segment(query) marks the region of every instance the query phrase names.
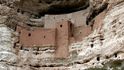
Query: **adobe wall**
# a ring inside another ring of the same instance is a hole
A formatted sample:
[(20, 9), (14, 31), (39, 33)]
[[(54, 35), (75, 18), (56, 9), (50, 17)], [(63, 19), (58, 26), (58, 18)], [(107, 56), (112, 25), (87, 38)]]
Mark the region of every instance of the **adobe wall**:
[(35, 28), (31, 27), (27, 27), (23, 28), (18, 26), (17, 29), (18, 32), (20, 33), (19, 42), (21, 44), (25, 47), (40, 46), (55, 46), (56, 50), (55, 51), (55, 57), (60, 58), (66, 58), (69, 54), (69, 46), (70, 44), (76, 42), (84, 40), (82, 39), (89, 35), (92, 31), (91, 27), (86, 25), (75, 27), (74, 28), (74, 24), (70, 23), (72, 22), (70, 21), (63, 20), (61, 21), (57, 23), (56, 22), (56, 27), (54, 28), (41, 28), (39, 27)]
[(74, 37), (73, 42), (71, 39), (72, 42), (70, 43), (75, 42), (82, 41), (83, 39), (84, 38), (88, 36), (88, 35), (92, 33), (92, 30), (93, 32), (96, 28), (97, 29), (102, 26), (102, 22), (100, 21), (103, 21), (104, 17), (105, 17), (106, 11), (103, 12), (99, 14), (99, 15), (95, 17), (94, 22), (95, 23), (89, 23), (94, 25), (91, 27), (90, 25), (86, 26), (88, 25), (84, 25), (72, 28), (75, 30), (73, 30), (74, 32), (73, 31)]
[(87, 10), (82, 10), (80, 11), (67, 14), (51, 15), (45, 15), (45, 21), (44, 19), (45, 23), (45, 28), (56, 28), (56, 23), (64, 20), (65, 21), (69, 20), (70, 22), (71, 20), (72, 24), (74, 24), (75, 27), (86, 25), (85, 21), (86, 23), (86, 18), (88, 14), (89, 8), (85, 9)]
[(71, 33), (69, 32), (71, 32), (70, 29), (70, 24), (72, 24), (68, 21), (63, 21), (56, 24), (57, 33), (56, 38), (57, 43), (56, 46), (56, 48), (55, 57), (60, 58), (66, 58), (69, 54), (69, 38)]
[(25, 47), (40, 46), (55, 46), (56, 44), (55, 36), (56, 32), (56, 30), (55, 29), (51, 29), (37, 28), (28, 29), (22, 28), (18, 26), (17, 29), (18, 32), (19, 30), (19, 36), (20, 34), (19, 39), (19, 43), (23, 45)]
[(75, 27), (74, 30), (73, 34), (74, 34), (75, 41), (78, 42), (84, 40), (82, 39), (86, 37), (90, 34), (91, 34), (92, 31), (90, 26), (78, 26), (80, 27)]

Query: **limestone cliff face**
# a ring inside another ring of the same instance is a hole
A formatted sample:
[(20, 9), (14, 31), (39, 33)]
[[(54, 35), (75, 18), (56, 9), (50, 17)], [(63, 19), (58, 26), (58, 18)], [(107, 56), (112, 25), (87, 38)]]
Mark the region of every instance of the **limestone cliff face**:
[[(124, 59), (123, 52), (124, 45), (123, 30), (124, 26), (123, 28), (123, 14), (122, 14), (124, 11), (121, 11), (124, 9), (123, 6), (124, 6), (123, 3), (121, 3), (115, 6), (113, 6), (113, 8), (106, 13), (105, 17), (106, 18), (101, 21), (103, 24), (101, 28), (97, 29), (90, 35), (82, 41), (83, 42), (73, 44), (72, 47), (76, 49), (70, 49), (77, 52), (78, 56), (78, 57), (82, 57), (82, 59), (81, 60), (85, 68), (86, 67), (86, 69), (88, 64), (88, 67), (97, 66), (102, 66), (100, 67), (104, 66), (104, 65), (107, 61), (114, 60), (122, 60)], [(96, 21), (98, 21), (97, 19)], [(117, 70), (119, 70), (118, 68)], [(116, 10), (118, 11), (115, 11)], [(86, 63), (86, 66), (85, 65)], [(78, 65), (77, 66), (78, 68)]]
[[(102, 69), (108, 70), (112, 69), (112, 70), (116, 69), (117, 70), (123, 70), (124, 66), (123, 64), (124, 56), (124, 22), (123, 24), (124, 18), (124, 2), (120, 2), (113, 5), (108, 9), (97, 15), (94, 19), (94, 25), (92, 25), (92, 29), (93, 29), (92, 33), (86, 37), (82, 39), (82, 41), (71, 44), (69, 47), (70, 56), (66, 59), (55, 59), (53, 58), (55, 50), (55, 48), (48, 47), (40, 48), (15, 48), (13, 43), (18, 41), (18, 33), (15, 32), (12, 28), (15, 27), (13, 24), (20, 24), (20, 26), (23, 22), (25, 24), (29, 24), (29, 23), (34, 25), (34, 23), (37, 25), (41, 24), (45, 22), (53, 23), (57, 21), (60, 21), (63, 17), (63, 20), (69, 20), (74, 23), (77, 23), (74, 25), (78, 25), (78, 23), (82, 22), (81, 18), (86, 19), (84, 21), (86, 21), (87, 14), (90, 12), (89, 9), (82, 10), (78, 12), (74, 13), (65, 14), (57, 15), (47, 15), (43, 17), (38, 19), (34, 19), (30, 18), (27, 14), (23, 14), (6, 5), (6, 3), (4, 4), (0, 4), (0, 70), (59, 70), (84, 70), (90, 68), (93, 70), (92, 68), (101, 69), (99, 68), (105, 67)], [(42, 0), (46, 3), (50, 3), (54, 0)], [(85, 27), (89, 27), (91, 26), (86, 26), (85, 22), (81, 24)], [(86, 15), (81, 16), (83, 12)], [(11, 28), (11, 25), (14, 26)], [(78, 32), (77, 30), (75, 33)], [(39, 22), (42, 21), (42, 23)], [(10, 24), (10, 25), (7, 24), (11, 23)]]

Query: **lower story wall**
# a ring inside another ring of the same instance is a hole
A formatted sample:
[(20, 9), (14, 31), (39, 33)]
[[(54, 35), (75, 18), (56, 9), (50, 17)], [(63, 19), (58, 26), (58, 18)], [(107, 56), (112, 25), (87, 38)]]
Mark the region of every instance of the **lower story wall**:
[(39, 46), (55, 46), (56, 44), (55, 35), (56, 37), (56, 30), (54, 29), (48, 29), (38, 28), (28, 29), (30, 30), (22, 28), (18, 27), (17, 26), (19, 33), (19, 42), (22, 46), (26, 47)]

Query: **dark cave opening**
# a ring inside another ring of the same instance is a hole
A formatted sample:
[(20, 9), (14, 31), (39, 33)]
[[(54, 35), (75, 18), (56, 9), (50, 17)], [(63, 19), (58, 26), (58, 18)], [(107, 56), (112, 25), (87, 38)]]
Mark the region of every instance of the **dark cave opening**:
[(41, 66), (39, 64), (33, 65), (30, 64), (29, 66), (37, 68), (40, 68)]
[(78, 7), (60, 7), (52, 6), (47, 10), (49, 11), (45, 14), (65, 14), (72, 13), (78, 11), (83, 10), (89, 7), (89, 4), (84, 7), (76, 8)]
[(95, 47), (94, 46), (94, 44), (91, 44), (91, 48)]
[(47, 67), (56, 67), (54, 65), (50, 65)]
[[(54, 15), (63, 14), (67, 14), (82, 10), (87, 9), (89, 6), (89, 0), (87, 1), (83, 1), (79, 0), (75, 1), (77, 0), (72, 1), (74, 0), (66, 0), (68, 1), (64, 0), (40, 0), (34, 1), (36, 0), (32, 1), (34, 0), (22, 0), (19, 2), (15, 2), (15, 6), (16, 4), (17, 6), (22, 12), (21, 11), (22, 15), (24, 12), (28, 12), (27, 13), (35, 15), (35, 18), (38, 18), (36, 19), (40, 18), (46, 14), (52, 15), (50, 14)], [(31, 2), (30, 3), (30, 4), (27, 3)], [(44, 5), (44, 7), (41, 6)], [(34, 7), (35, 8), (32, 7), (33, 5)], [(49, 5), (48, 7), (46, 6)]]
[(116, 58), (118, 56), (116, 52), (114, 55)]
[[(64, 7), (54, 5), (49, 7), (46, 11), (39, 10), (38, 13), (39, 14), (35, 14), (38, 18), (42, 18), (41, 17), (46, 15), (44, 14), (55, 15), (67, 14), (71, 13), (83, 10), (87, 9), (89, 7), (89, 3), (87, 4), (86, 5), (81, 7), (77, 6), (71, 6), (73, 7), (68, 6)], [(48, 1), (48, 3), (49, 3), (49, 2)]]
[(98, 60), (96, 61), (100, 61), (100, 57), (95, 58)]

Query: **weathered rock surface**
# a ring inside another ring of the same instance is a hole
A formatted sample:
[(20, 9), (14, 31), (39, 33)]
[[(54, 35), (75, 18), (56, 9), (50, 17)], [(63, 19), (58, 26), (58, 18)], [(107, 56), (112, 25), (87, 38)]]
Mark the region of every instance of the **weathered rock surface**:
[[(19, 48), (14, 49), (14, 43), (16, 40), (16, 38), (17, 34), (11, 29), (4, 24), (12, 22), (11, 23), (11, 25), (14, 25), (12, 24), (17, 22), (21, 23), (26, 23), (30, 21), (40, 23), (41, 19), (31, 19), (24, 14), (18, 13), (14, 11), (9, 7), (8, 7), (5, 5), (0, 5), (0, 15), (0, 70), (59, 70), (82, 70), (93, 67), (93, 68), (98, 67), (107, 67), (104, 69), (108, 70), (106, 69), (110, 70), (110, 69), (114, 70), (115, 69), (111, 68), (111, 63), (114, 64), (118, 63), (121, 64), (120, 69), (121, 70), (123, 70), (124, 66), (123, 64), (124, 56), (124, 25), (123, 21), (124, 15), (124, 4), (123, 2), (113, 6), (106, 11), (106, 10), (103, 12), (99, 14), (101, 15), (96, 16), (94, 23), (94, 30), (92, 34), (83, 39), (83, 41), (71, 44), (69, 49), (70, 55), (68, 58), (69, 59), (55, 59), (53, 58), (55, 50), (55, 48), (46, 47), (44, 48), (23, 48), (19, 49)], [(70, 16), (72, 19), (72, 16), (64, 15), (68, 21), (69, 18), (70, 20)], [(44, 17), (46, 22), (49, 15)], [(116, 67), (116, 70), (119, 70), (119, 67)], [(50, 23), (54, 23), (55, 21), (56, 20), (52, 19), (54, 21)], [(71, 20), (73, 23), (74, 18)], [(10, 15), (14, 15), (15, 16), (10, 16)], [(59, 17), (55, 16), (55, 17), (59, 18)], [(61, 18), (60, 16), (60, 20), (61, 20), (62, 16)], [(53, 16), (52, 14), (51, 18)], [(110, 63), (107, 62), (111, 61), (110, 62)], [(116, 66), (115, 64), (114, 68)], [(7, 19), (10, 18), (12, 19)], [(119, 59), (119, 63), (118, 61)], [(110, 68), (109, 66), (110, 64)]]
[[(124, 46), (123, 29), (124, 28), (123, 23), (123, 11), (124, 13), (123, 8), (124, 10), (123, 5), (124, 7), (123, 3), (121, 3), (115, 6), (109, 11), (107, 13), (104, 20), (102, 21), (103, 23), (102, 27), (94, 31), (94, 32), (81, 42), (80, 43), (76, 43), (71, 46), (74, 49), (70, 49), (77, 52), (78, 56), (78, 57), (82, 57), (81, 61), (85, 63), (82, 64), (83, 65), (87, 64), (86, 65), (86, 68), (92, 66), (90, 67), (95, 66), (103, 66), (106, 61), (113, 60), (123, 60), (124, 58), (123, 54), (124, 55), (123, 51)], [(86, 59), (89, 62), (86, 62), (85, 64)], [(83, 67), (84, 69), (85, 67), (85, 66)], [(78, 69), (78, 64), (77, 67)], [(116, 10), (118, 11), (115, 11)]]
[[(0, 24), (0, 70), (5, 70), (9, 69), (8, 66), (9, 68), (8, 63), (9, 64), (13, 64), (17, 62), (17, 58), (15, 57), (17, 57), (15, 53), (14, 55), (14, 51), (12, 47), (14, 46), (14, 38), (12, 38), (12, 34), (13, 36), (12, 32), (14, 32), (5, 25), (4, 24)], [(7, 62), (8, 64), (6, 64)]]

